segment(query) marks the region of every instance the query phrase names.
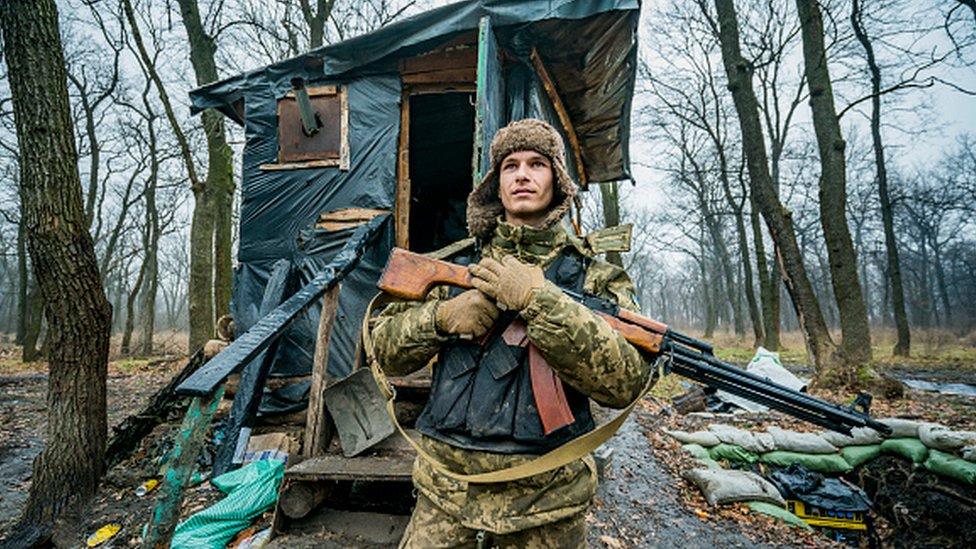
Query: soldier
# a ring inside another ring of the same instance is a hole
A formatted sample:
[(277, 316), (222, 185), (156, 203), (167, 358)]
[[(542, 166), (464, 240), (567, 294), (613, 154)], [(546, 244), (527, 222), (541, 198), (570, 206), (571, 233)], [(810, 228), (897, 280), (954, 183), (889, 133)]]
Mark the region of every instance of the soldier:
[[(560, 222), (569, 209), (577, 188), (566, 171), (563, 140), (554, 128), (541, 120), (527, 119), (511, 123), (497, 133), (490, 147), (491, 168), (468, 197), (467, 221), (473, 245), (448, 246), (450, 261), (469, 265), (475, 289), (464, 291), (443, 287), (434, 288), (423, 302), (389, 304), (371, 323), (375, 357), (387, 374), (405, 375), (425, 366), (436, 354), (430, 397), (416, 424), (422, 449), (456, 473), (475, 474), (503, 469), (526, 462), (594, 429), (588, 399), (620, 409), (638, 397), (647, 382), (650, 367), (638, 351), (601, 318), (563, 293), (560, 288), (598, 295), (636, 311), (632, 282), (622, 269), (594, 258), (592, 249), (564, 229)], [(521, 480), (490, 484), (463, 483), (440, 472), (437, 465), (418, 457), (412, 474), (419, 498), (400, 547), (585, 547), (585, 513), (597, 487), (593, 456), (587, 455), (559, 468)], [(572, 417), (550, 433), (544, 428), (530, 378), (530, 344), (557, 375)]]

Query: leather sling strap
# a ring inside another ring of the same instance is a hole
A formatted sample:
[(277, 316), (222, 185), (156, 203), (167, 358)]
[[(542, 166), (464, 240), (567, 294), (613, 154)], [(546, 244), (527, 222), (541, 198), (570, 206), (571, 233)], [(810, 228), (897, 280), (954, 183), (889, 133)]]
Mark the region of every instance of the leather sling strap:
[(530, 477), (564, 466), (592, 452), (611, 437), (620, 427), (637, 404), (653, 385), (657, 375), (661, 373), (660, 368), (649, 375), (647, 383), (636, 398), (621, 411), (615, 418), (580, 436), (546, 453), (521, 464), (498, 470), (477, 474), (461, 474), (455, 472), (427, 452), (411, 437), (407, 434), (396, 418), (394, 407), (395, 390), (386, 378), (375, 356), (368, 323), (374, 307), (387, 302), (386, 296), (379, 294), (369, 304), (364, 315), (361, 336), (367, 361), (386, 402), (387, 413), (400, 433), (417, 452), (419, 456), (428, 462), (435, 470), (448, 477), (461, 482), (486, 484), (507, 482)]
[(544, 434), (548, 435), (561, 428), (574, 423), (575, 419), (567, 399), (562, 382), (540, 351), (533, 343), (529, 342), (528, 347), (528, 360), (531, 386), (536, 409), (542, 425)]
[(527, 337), (527, 327), (523, 319), (516, 317), (509, 324), (501, 335), (502, 339), (507, 345), (525, 348), (528, 356), (529, 374), (532, 393), (537, 412), (545, 435), (548, 435), (561, 428), (574, 423), (575, 419), (567, 399), (561, 379), (557, 376), (540, 351)]

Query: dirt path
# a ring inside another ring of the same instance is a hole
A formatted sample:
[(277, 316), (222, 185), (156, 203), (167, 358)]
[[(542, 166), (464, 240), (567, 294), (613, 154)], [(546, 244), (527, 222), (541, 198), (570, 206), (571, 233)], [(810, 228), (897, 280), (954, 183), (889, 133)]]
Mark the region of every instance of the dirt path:
[(33, 459), (41, 450), (43, 443), (42, 436), (45, 406), (44, 396), (47, 383), (47, 376), (38, 374), (0, 376), (0, 538), (16, 517), (26, 499)]
[[(742, 524), (724, 519), (704, 521), (682, 503), (676, 478), (655, 459), (647, 434), (649, 427), (656, 423), (655, 417), (646, 411), (636, 410), (635, 416), (628, 419), (614, 438), (606, 444), (614, 451), (598, 490), (597, 498), (589, 519), (591, 525), (588, 542), (591, 547), (614, 547), (618, 541), (622, 547), (772, 547), (747, 536)], [(774, 546), (789, 546), (785, 538)]]
[[(7, 531), (17, 519), (27, 496), (33, 461), (43, 448), (46, 422), (46, 405), (47, 375), (40, 373), (20, 373), (0, 376), (0, 539), (6, 538)], [(173, 366), (167, 365), (158, 368), (122, 369), (110, 367), (107, 392), (108, 422), (111, 427), (143, 407), (148, 397), (171, 376)]]

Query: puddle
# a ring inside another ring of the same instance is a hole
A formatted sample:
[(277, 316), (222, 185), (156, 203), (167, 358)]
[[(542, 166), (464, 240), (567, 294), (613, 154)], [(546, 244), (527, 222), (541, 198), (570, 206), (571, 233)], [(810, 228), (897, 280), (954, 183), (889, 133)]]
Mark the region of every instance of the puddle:
[(963, 396), (976, 398), (976, 385), (965, 383), (941, 383), (911, 378), (902, 378), (899, 380), (911, 389), (933, 392), (937, 392), (941, 394)]

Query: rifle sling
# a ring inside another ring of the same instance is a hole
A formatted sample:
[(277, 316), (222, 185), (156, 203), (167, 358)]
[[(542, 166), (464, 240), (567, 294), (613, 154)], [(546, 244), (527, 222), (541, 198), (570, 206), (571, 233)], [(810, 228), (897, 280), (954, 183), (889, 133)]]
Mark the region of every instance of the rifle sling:
[(614, 418), (591, 431), (531, 460), (515, 466), (479, 474), (464, 474), (456, 473), (427, 452), (411, 437), (407, 434), (396, 418), (394, 407), (395, 390), (387, 380), (375, 356), (368, 324), (374, 307), (387, 302), (388, 298), (382, 293), (373, 298), (366, 310), (361, 331), (366, 358), (375, 379), (386, 401), (387, 413), (399, 432), (418, 454), (441, 474), (460, 482), (486, 484), (508, 482), (530, 477), (559, 468), (585, 456), (593, 451), (610, 438), (620, 427), (637, 404), (650, 389), (656, 380), (655, 371), (649, 375), (647, 383), (636, 398), (629, 404)]

